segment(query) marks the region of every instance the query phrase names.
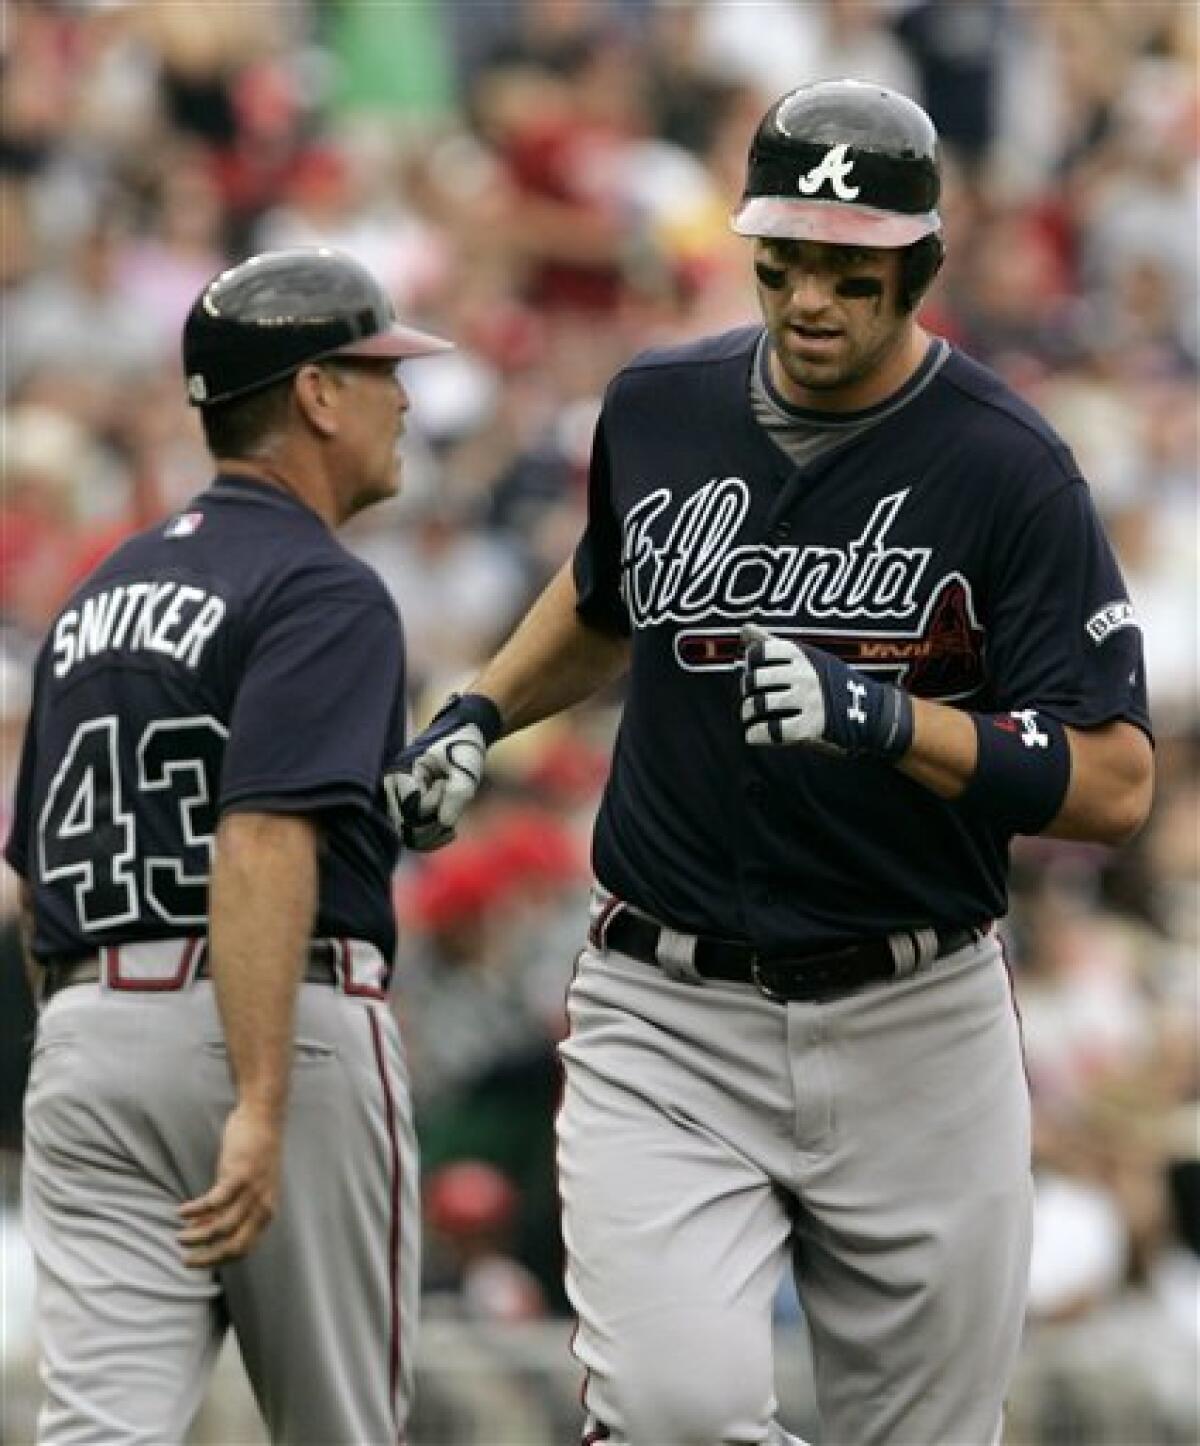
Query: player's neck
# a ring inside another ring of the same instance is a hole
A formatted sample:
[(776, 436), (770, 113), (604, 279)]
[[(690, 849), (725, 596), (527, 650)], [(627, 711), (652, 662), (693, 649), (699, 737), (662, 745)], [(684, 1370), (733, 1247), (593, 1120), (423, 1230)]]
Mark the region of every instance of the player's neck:
[(795, 406), (819, 412), (852, 413), (867, 410), (884, 402), (901, 390), (923, 363), (933, 338), (923, 329), (914, 323), (905, 329), (874, 370), (840, 387), (825, 389), (803, 387), (785, 373), (778, 357), (772, 351), (768, 361), (772, 382), (785, 400)]

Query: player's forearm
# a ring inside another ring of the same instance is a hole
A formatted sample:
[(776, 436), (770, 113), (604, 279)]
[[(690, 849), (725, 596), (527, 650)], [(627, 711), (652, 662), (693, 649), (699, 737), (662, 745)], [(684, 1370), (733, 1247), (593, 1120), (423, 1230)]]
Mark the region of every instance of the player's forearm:
[(628, 666), (629, 640), (606, 635), (583, 624), (576, 610), (576, 592), (571, 565), (568, 561), (550, 583), (514, 633), (469, 689), (494, 701), (504, 721), (506, 734), (518, 731), (583, 700), (622, 674)]
[[(1115, 845), (1125, 842), (1137, 832), (1148, 816), (1153, 791), (1153, 752), (1144, 734), (1132, 725), (1118, 720), (1093, 730), (1065, 729), (1070, 755), (1069, 784), (1057, 814), (1041, 832), (1049, 836)], [(914, 699), (914, 739), (908, 752), (896, 763), (898, 770), (945, 799), (961, 797), (975, 775), (979, 760), (976, 727), (969, 713), (922, 699)]]
[(218, 830), (210, 890), (209, 946), (212, 974), (238, 1100), (277, 1121), (285, 1112), (290, 1077), (296, 992), (306, 959), (316, 905), (317, 875), (317, 829), (307, 818), (246, 812), (225, 816)]
[(954, 708), (913, 698), (913, 739), (910, 749), (896, 764), (898, 770), (944, 799), (954, 799), (963, 792), (974, 772), (977, 760), (976, 731), (968, 715)]

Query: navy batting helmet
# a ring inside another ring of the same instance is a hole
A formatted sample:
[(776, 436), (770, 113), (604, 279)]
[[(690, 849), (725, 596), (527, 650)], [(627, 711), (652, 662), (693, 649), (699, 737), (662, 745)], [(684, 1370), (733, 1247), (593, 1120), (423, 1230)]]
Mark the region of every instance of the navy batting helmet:
[(733, 229), (742, 235), (888, 248), (906, 247), (941, 229), (937, 207), (940, 191), (936, 128), (924, 110), (908, 98), (877, 84), (854, 80), (832, 80), (803, 85), (779, 99), (764, 116), (751, 143), (745, 191), (732, 221)]
[(241, 396), (288, 376), (307, 363), (335, 356), (401, 359), (449, 350), (453, 343), (398, 323), (386, 292), (366, 268), (347, 255), (330, 248), (314, 247), (262, 253), (220, 274), (206, 286), (191, 308), (183, 330), (183, 356), (189, 402), (202, 408)]

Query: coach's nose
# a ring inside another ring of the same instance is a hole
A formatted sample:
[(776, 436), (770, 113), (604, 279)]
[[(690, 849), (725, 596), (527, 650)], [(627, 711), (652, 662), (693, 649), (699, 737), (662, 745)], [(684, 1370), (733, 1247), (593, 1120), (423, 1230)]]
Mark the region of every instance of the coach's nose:
[(394, 374), (396, 402), (398, 411), (402, 418), (411, 407), (411, 401), (401, 376), (398, 366)]

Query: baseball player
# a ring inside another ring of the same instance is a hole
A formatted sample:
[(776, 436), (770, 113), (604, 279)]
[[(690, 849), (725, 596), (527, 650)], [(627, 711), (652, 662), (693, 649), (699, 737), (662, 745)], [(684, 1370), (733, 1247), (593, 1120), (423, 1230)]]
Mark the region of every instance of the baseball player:
[(397, 444), (408, 405), (396, 364), (450, 345), (397, 323), (382, 287), (354, 260), (327, 249), (261, 254), (213, 279), (192, 308), (182, 336), (188, 391), (200, 414), (218, 475), (183, 511), (127, 542), (82, 584), (55, 620), (39, 659), (7, 858), (24, 881), (29, 967), (41, 1005), (25, 1112), (24, 1212), (36, 1264), (44, 1390), (38, 1441), (138, 1446), (184, 1441), (227, 1322), (231, 1323), (272, 1440), (362, 1445), (402, 1440), (410, 1393), (417, 1271), (415, 1150), (399, 1036), (385, 999), (395, 935), (389, 888), (397, 850), (378, 784), (384, 761), (403, 743), (404, 648), (397, 613), (378, 577), (339, 544), (333, 529), (398, 488)]
[(629, 671), (627, 699), (595, 836), (592, 924), (571, 985), (558, 1151), (569, 1294), (580, 1321), (574, 1349), (586, 1370), (587, 1441), (703, 1446), (789, 1440), (772, 1418), (771, 1303), (790, 1260), (811, 1333), (824, 1440), (844, 1446), (993, 1444), (1021, 1328), (1030, 1228), (1030, 1123), (1016, 1021), (993, 922), (1004, 912), (1007, 851), (1013, 834), (1041, 832), (1117, 845), (1148, 813), (1152, 762), (1138, 626), (1074, 458), (1045, 422), (991, 374), (918, 325), (915, 312), (941, 261), (935, 128), (918, 105), (877, 85), (833, 80), (799, 88), (772, 106), (755, 135), (735, 230), (749, 238), (764, 323), (635, 359), (609, 385), (594, 441), (587, 527), (574, 555), (465, 697), (454, 698), (387, 776), (394, 818), (415, 847), (446, 843), (479, 782), (488, 746)]

